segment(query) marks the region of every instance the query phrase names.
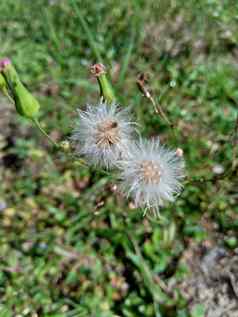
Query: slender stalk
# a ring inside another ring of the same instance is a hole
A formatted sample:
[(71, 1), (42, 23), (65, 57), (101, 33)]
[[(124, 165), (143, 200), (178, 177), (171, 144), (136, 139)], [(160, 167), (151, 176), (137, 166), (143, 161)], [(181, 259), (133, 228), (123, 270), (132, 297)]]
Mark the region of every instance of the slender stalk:
[(42, 127), (37, 119), (34, 119), (32, 120), (35, 125), (39, 130), (50, 142), (52, 144), (57, 148), (59, 148), (59, 146), (47, 133)]

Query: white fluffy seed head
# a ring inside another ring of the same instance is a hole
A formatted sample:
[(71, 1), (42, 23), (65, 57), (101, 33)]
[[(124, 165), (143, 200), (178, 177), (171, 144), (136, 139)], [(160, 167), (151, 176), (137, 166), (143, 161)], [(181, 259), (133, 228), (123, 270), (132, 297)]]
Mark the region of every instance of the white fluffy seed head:
[(116, 103), (109, 105), (104, 102), (101, 102), (97, 105), (88, 105), (85, 111), (78, 110), (79, 117), (74, 130), (72, 138), (76, 146), (76, 150), (77, 154), (84, 155), (88, 161), (90, 163), (108, 168), (114, 167), (117, 162), (127, 156), (132, 138), (134, 129), (129, 110), (125, 109), (121, 110)]
[(119, 163), (119, 168), (121, 169), (122, 187), (127, 196), (131, 195), (134, 200), (137, 207), (145, 208), (145, 213), (149, 208), (158, 214), (160, 206), (163, 206), (166, 201), (174, 201), (178, 194), (181, 192), (182, 186), (181, 182), (184, 177), (184, 160), (176, 154), (176, 151), (170, 150), (160, 145), (159, 139), (154, 139), (150, 141), (144, 140), (140, 140), (131, 147), (130, 153), (127, 159)]

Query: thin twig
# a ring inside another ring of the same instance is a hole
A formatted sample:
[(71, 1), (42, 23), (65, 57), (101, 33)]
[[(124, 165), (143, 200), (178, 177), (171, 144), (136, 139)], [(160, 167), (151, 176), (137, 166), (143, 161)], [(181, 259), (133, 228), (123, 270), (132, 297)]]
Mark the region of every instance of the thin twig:
[(139, 89), (142, 93), (152, 104), (156, 113), (160, 115), (166, 122), (171, 128), (173, 126), (160, 105), (156, 103), (151, 93), (146, 85), (148, 79), (147, 75), (143, 73), (139, 75), (136, 82)]

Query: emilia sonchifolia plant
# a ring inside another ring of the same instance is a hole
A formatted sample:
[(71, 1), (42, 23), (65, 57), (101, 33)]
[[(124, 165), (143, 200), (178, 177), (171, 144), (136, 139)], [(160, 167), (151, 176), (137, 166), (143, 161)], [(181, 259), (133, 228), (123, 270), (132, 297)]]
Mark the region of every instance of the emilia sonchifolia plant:
[[(113, 172), (118, 169), (119, 175), (120, 187), (127, 197), (131, 197), (134, 201), (136, 207), (141, 207), (144, 211), (144, 216), (147, 211), (152, 211), (154, 214), (159, 215), (160, 208), (168, 202), (173, 202), (180, 193), (182, 189), (182, 183), (185, 175), (184, 171), (185, 167), (182, 149), (172, 150), (161, 144), (159, 137), (149, 140), (145, 140), (140, 137), (138, 130), (138, 125), (133, 121), (130, 108), (121, 108), (116, 102), (113, 90), (106, 76), (105, 67), (101, 64), (96, 64), (92, 66), (91, 71), (98, 81), (101, 97), (98, 103), (94, 105), (87, 105), (85, 110), (78, 110), (78, 118), (75, 123), (75, 127), (72, 133), (70, 140), (77, 156), (84, 157), (88, 165), (92, 165), (97, 168), (104, 168)], [(57, 148), (63, 150), (67, 147), (67, 142), (63, 142), (58, 144), (53, 141), (41, 126), (37, 118), (40, 106), (38, 102), (22, 83), (17, 72), (9, 59), (5, 58), (0, 61), (0, 87), (3, 93), (13, 102), (18, 113), (22, 116), (32, 121), (36, 126), (50, 141)]]

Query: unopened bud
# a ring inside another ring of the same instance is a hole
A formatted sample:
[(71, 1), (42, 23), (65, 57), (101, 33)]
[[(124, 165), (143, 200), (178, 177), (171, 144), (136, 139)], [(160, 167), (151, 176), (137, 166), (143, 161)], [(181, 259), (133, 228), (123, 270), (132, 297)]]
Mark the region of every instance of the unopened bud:
[(21, 82), (19, 82), (15, 88), (14, 94), (13, 95), (15, 102), (16, 108), (19, 114), (27, 118), (32, 119), (36, 118), (39, 112), (40, 106), (38, 102), (34, 96), (25, 88)]
[(5, 94), (7, 90), (7, 85), (4, 77), (1, 73), (1, 72), (6, 66), (10, 61), (10, 60), (6, 58), (1, 60), (0, 61), (0, 90)]
[(39, 111), (40, 106), (38, 102), (34, 96), (30, 93), (22, 83), (14, 67), (9, 59), (5, 58), (0, 61), (0, 71), (5, 80), (7, 88), (14, 101), (17, 112), (22, 116), (31, 119), (35, 119)]
[(7, 66), (11, 64), (11, 62), (9, 58), (2, 58), (4, 59), (0, 60), (0, 72), (4, 71), (4, 70)]
[(92, 65), (90, 69), (92, 74), (96, 77), (98, 77), (102, 75), (102, 74), (106, 74), (106, 68), (102, 63), (98, 63), (93, 65)]
[(6, 82), (2, 74), (0, 72), (0, 90), (4, 91), (6, 88)]
[(106, 101), (110, 103), (116, 100), (115, 99), (115, 98), (112, 86), (111, 85), (106, 76), (106, 69), (104, 65), (100, 63), (99, 63), (91, 66), (91, 73), (97, 78), (100, 89), (100, 94), (103, 98)]

